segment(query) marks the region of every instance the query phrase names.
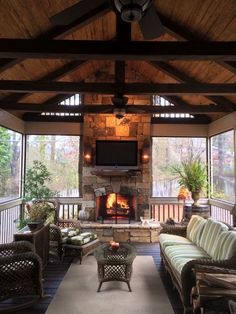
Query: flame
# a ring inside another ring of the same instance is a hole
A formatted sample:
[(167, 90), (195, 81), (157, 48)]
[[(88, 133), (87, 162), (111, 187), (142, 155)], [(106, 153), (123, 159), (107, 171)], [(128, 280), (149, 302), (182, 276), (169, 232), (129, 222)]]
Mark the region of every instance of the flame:
[(117, 204), (119, 204), (121, 208), (129, 209), (128, 201), (127, 198), (123, 197), (123, 196), (118, 194), (117, 197)]
[(106, 204), (106, 208), (111, 208), (115, 206), (116, 204), (116, 194), (114, 193), (110, 193), (108, 197), (107, 198)]
[(112, 208), (117, 205), (119, 205), (120, 208), (129, 209), (128, 200), (128, 199), (121, 195), (117, 194), (117, 195), (114, 193), (110, 193), (107, 198), (106, 204), (106, 208)]

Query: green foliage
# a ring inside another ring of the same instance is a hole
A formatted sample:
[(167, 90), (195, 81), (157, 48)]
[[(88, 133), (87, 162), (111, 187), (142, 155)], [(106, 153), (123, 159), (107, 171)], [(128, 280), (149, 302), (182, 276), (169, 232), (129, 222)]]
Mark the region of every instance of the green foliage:
[(0, 175), (0, 195), (5, 195), (5, 190), (7, 185), (7, 181), (9, 177), (11, 169), (10, 167), (11, 157), (11, 152), (10, 135), (7, 129), (0, 127), (0, 170), (1, 168)]
[(52, 191), (46, 186), (46, 182), (51, 180), (51, 174), (47, 169), (47, 168), (42, 162), (35, 160), (33, 161), (33, 165), (32, 167), (27, 169), (25, 179), (24, 197), (26, 202), (27, 201), (34, 199), (47, 199), (56, 195), (56, 193)]
[(30, 223), (30, 218), (23, 218), (21, 219), (20, 220), (18, 226), (17, 224), (17, 229), (20, 230), (25, 227), (28, 223), (29, 221)]
[(205, 188), (207, 187), (207, 174), (206, 167), (201, 161), (199, 158), (190, 158), (190, 159), (183, 161), (182, 161), (181, 165), (173, 166), (172, 168), (174, 172), (178, 177), (178, 184), (182, 187), (186, 187), (189, 191), (193, 192), (200, 191)]
[(53, 210), (54, 212), (54, 208), (50, 206), (50, 204), (46, 202), (42, 201), (41, 201), (33, 203), (31, 206), (28, 207), (28, 214), (30, 221), (46, 221), (47, 219), (50, 215)]

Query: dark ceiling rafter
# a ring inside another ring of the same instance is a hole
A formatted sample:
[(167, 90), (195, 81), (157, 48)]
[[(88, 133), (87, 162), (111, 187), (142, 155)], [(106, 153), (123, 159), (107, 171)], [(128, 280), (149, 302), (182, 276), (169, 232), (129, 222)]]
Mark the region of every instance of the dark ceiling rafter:
[[(148, 63), (165, 73), (179, 82), (184, 83), (190, 83), (197, 84), (200, 82), (196, 80), (177, 69), (175, 68), (171, 65), (165, 62), (159, 61), (153, 61)], [(217, 103), (217, 105), (225, 106), (225, 110), (232, 109), (232, 111), (236, 110), (236, 104), (235, 104), (228, 100), (223, 97), (217, 96), (206, 96), (206, 98), (210, 100)]]
[(211, 118), (205, 115), (199, 115), (195, 118), (190, 118), (171, 118), (153, 117), (151, 119), (151, 123), (156, 124), (154, 123), (161, 124), (191, 124), (189, 125), (196, 124), (208, 124), (213, 121), (211, 119)]
[[(35, 81), (36, 82), (43, 82), (52, 81), (60, 78), (70, 74), (71, 73), (76, 70), (87, 62), (88, 61), (84, 61), (74, 60), (76, 61), (72, 61), (53, 71), (49, 73), (41, 78)], [(9, 102), (13, 101), (17, 102), (21, 100), (23, 98), (29, 94), (27, 93), (15, 93), (17, 94), (12, 94), (3, 98), (0, 102), (5, 102), (3, 101)]]
[(44, 92), (56, 92), (69, 94), (80, 93), (89, 93), (112, 94), (118, 93), (131, 95), (140, 94), (147, 94), (154, 95), (152, 94), (165, 95), (181, 95), (185, 94), (192, 95), (235, 95), (236, 88), (236, 84), (195, 84), (171, 84), (137, 83), (95, 83), (73, 82), (42, 82), (11, 80), (0, 80), (0, 91), (11, 92)]
[[(43, 33), (36, 37), (35, 40), (48, 40), (62, 37), (72, 33), (80, 28), (84, 27), (86, 25), (95, 20), (106, 13), (111, 10), (111, 8), (108, 2), (100, 1), (95, 1), (97, 2), (92, 4), (94, 8), (88, 11), (87, 9), (84, 13), (82, 9), (80, 11), (78, 19), (67, 25), (57, 26), (55, 26)], [(16, 59), (10, 58), (5, 58), (0, 60), (0, 73), (13, 66), (18, 63), (22, 62), (25, 59), (16, 57)]]
[(108, 59), (113, 60), (147, 60), (151, 61), (156, 60), (160, 61), (175, 60), (211, 60), (218, 61), (229, 60), (236, 61), (236, 42), (165, 42), (143, 41), (127, 41), (125, 45), (123, 41), (117, 40), (112, 41), (84, 40), (48, 40), (22, 39), (0, 39), (0, 58), (42, 58), (87, 60), (89, 59), (104, 60)]
[[(15, 111), (41, 112), (59, 112), (82, 113), (96, 113), (100, 112), (101, 113), (105, 110), (110, 110), (110, 108), (112, 113), (113, 105), (109, 105), (97, 104), (96, 105), (90, 104), (74, 106), (60, 105), (54, 103), (50, 104), (19, 103), (18, 104), (14, 103), (6, 103), (0, 105), (1, 108), (8, 111), (14, 110)], [(224, 110), (220, 106), (210, 105), (198, 105), (177, 107), (175, 106), (170, 106), (162, 107), (164, 106), (140, 105), (127, 105), (126, 107), (129, 109), (139, 108), (141, 110), (136, 114), (143, 113), (193, 113), (197, 114), (206, 113), (220, 113)]]
[[(126, 41), (130, 41), (131, 39), (131, 24), (129, 23), (125, 23), (125, 22), (121, 20), (120, 16), (117, 12), (116, 15), (116, 38), (117, 40)], [(125, 61), (116, 60), (115, 63), (115, 82), (118, 83), (124, 83), (125, 81)]]
[[(200, 36), (195, 33), (194, 34), (185, 28), (175, 22), (172, 21), (168, 18), (162, 14), (158, 12), (159, 17), (167, 32), (168, 33), (173, 37), (179, 40), (184, 40), (193, 41), (202, 40)], [(236, 74), (236, 62), (234, 61), (217, 61), (218, 64), (235, 74)], [(205, 37), (204, 41), (211, 41), (211, 39), (206, 37), (205, 33), (204, 36)]]
[(61, 122), (78, 123), (82, 123), (83, 121), (83, 116), (65, 116), (47, 115), (43, 115), (32, 113), (25, 113), (22, 118), (25, 121), (45, 122)]

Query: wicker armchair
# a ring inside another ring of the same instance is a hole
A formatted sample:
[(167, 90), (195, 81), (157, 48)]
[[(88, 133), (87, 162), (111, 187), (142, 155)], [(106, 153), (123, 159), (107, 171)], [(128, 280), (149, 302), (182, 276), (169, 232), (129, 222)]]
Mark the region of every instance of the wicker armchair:
[[(51, 224), (50, 227), (49, 231), (50, 239), (50, 252), (51, 256), (56, 254), (59, 258), (60, 259), (64, 258), (66, 256), (78, 257), (80, 261), (80, 265), (82, 262), (82, 258), (87, 255), (93, 253), (100, 243), (98, 239), (97, 238), (85, 244), (74, 244), (76, 245), (66, 243), (63, 238), (60, 227), (56, 226), (58, 225)], [(75, 222), (69, 221), (73, 224), (69, 226), (80, 228), (81, 228), (79, 222)]]
[[(34, 251), (33, 245), (26, 241), (18, 241), (7, 244), (1, 244), (0, 247), (0, 300), (1, 302), (7, 299), (12, 298), (24, 296), (33, 296), (39, 299), (43, 297), (42, 278), (42, 263), (40, 258)], [(16, 309), (22, 307), (22, 304), (21, 304), (14, 308)], [(28, 305), (32, 305), (32, 302), (27, 304)]]

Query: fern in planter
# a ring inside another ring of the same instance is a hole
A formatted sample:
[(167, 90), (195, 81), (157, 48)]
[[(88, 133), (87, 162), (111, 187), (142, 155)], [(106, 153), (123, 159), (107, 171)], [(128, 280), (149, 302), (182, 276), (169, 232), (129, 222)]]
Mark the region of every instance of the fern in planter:
[(180, 187), (184, 187), (188, 189), (192, 194), (192, 198), (194, 199), (194, 205), (197, 206), (198, 204), (197, 202), (199, 198), (199, 194), (202, 190), (206, 188), (208, 183), (207, 178), (207, 173), (205, 164), (198, 158), (191, 158), (188, 160), (182, 161), (181, 165), (173, 166), (172, 169), (177, 176), (178, 178), (178, 183)]

